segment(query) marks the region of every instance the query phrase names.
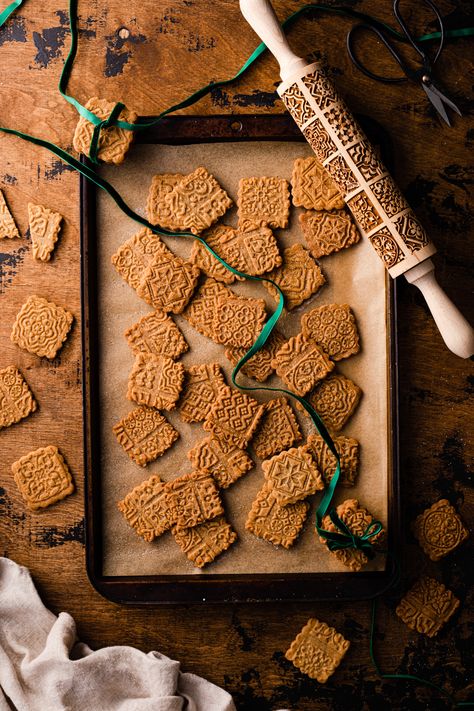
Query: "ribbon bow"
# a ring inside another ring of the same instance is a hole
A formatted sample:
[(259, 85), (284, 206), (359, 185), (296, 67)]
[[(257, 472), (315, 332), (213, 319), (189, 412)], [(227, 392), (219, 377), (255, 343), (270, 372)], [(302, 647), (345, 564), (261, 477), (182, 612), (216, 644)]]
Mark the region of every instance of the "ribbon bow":
[(375, 551), (369, 539), (374, 537), (380, 533), (383, 527), (379, 521), (375, 520), (370, 522), (361, 536), (353, 533), (337, 514), (333, 508), (329, 513), (329, 517), (338, 529), (338, 532), (328, 531), (321, 528), (318, 524), (316, 527), (319, 534), (326, 539), (329, 550), (333, 551), (351, 548), (362, 551), (369, 559), (373, 559), (375, 555)]

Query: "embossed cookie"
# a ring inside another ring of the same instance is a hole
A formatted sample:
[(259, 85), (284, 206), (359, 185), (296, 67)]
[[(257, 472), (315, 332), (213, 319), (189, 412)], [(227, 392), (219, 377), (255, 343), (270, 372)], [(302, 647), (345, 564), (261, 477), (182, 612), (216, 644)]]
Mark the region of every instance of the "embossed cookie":
[(122, 419), (113, 427), (113, 431), (119, 443), (132, 460), (143, 467), (160, 456), (169, 449), (179, 436), (179, 434), (160, 412), (152, 408), (142, 406), (135, 409)]
[(193, 562), (195, 566), (201, 568), (215, 560), (218, 556), (229, 548), (237, 540), (237, 535), (230, 525), (222, 515), (216, 518), (193, 527), (179, 530), (173, 530), (173, 535), (180, 548), (189, 560)]
[(31, 391), (27, 383), (18, 369), (12, 365), (8, 367), (0, 370), (0, 429), (7, 427), (17, 422), (26, 417), (37, 409), (37, 404)]
[(179, 358), (180, 355), (189, 350), (189, 347), (181, 331), (170, 316), (160, 310), (156, 310), (143, 317), (125, 332), (125, 336), (134, 354), (147, 353), (155, 355), (165, 355), (174, 359)]
[(294, 206), (304, 207), (308, 209), (321, 210), (330, 210), (343, 208), (345, 204), (343, 197), (338, 188), (329, 174), (321, 164), (313, 157), (295, 159), (292, 178), (292, 198)]
[(31, 296), (23, 305), (17, 315), (11, 334), (11, 340), (20, 347), (33, 354), (53, 359), (65, 341), (72, 326), (73, 316), (69, 311), (43, 298), (36, 296)]
[(462, 521), (454, 508), (447, 499), (441, 499), (417, 517), (413, 526), (414, 533), (425, 553), (434, 561), (439, 560), (454, 550), (466, 540), (469, 534)]
[(291, 448), (261, 463), (265, 478), (270, 485), (277, 503), (284, 506), (302, 500), (324, 488), (323, 480), (314, 460), (307, 446), (303, 446), (296, 448)]
[(459, 601), (450, 590), (433, 578), (425, 577), (418, 580), (402, 599), (396, 609), (396, 613), (409, 628), (429, 637), (434, 637), (448, 621), (460, 605)]
[(155, 356), (138, 354), (129, 377), (127, 398), (140, 404), (166, 410), (170, 410), (174, 408), (181, 392), (184, 378), (184, 367), (181, 363), (177, 363), (167, 356)]
[[(290, 310), (298, 306), (313, 295), (317, 293), (326, 280), (321, 270), (306, 248), (300, 244), (295, 244), (284, 250), (283, 265), (266, 275), (279, 286), (285, 296), (285, 307)], [(278, 290), (271, 284), (264, 282), (265, 286), (275, 300), (279, 300)]]
[[(207, 275), (225, 284), (232, 284), (235, 280), (235, 275), (222, 264), (200, 241), (196, 239), (193, 244), (190, 260), (193, 263)], [(222, 252), (222, 242), (227, 234), (233, 235), (236, 231), (232, 227), (225, 225), (216, 225), (205, 233), (203, 236), (206, 242), (219, 256), (227, 261)]]
[(335, 367), (320, 347), (305, 338), (301, 332), (294, 337), (290, 338), (277, 352), (271, 363), (277, 374), (292, 392), (303, 396), (311, 390), (319, 380), (323, 378)]
[[(340, 476), (338, 484), (345, 486), (354, 486), (357, 477), (359, 466), (359, 443), (355, 439), (343, 436), (332, 438), (337, 452), (340, 458)], [(323, 476), (326, 486), (330, 482), (334, 474), (336, 467), (336, 459), (320, 435), (316, 434), (310, 434), (307, 440), (307, 444), (316, 463)]]
[(200, 271), (196, 266), (180, 257), (169, 254), (159, 254), (155, 255), (152, 261), (144, 271), (137, 289), (137, 294), (149, 304), (155, 308), (159, 308), (166, 312), (181, 313), (189, 301), (196, 287)]
[(225, 260), (232, 266), (242, 272), (252, 275), (261, 275), (281, 265), (282, 261), (276, 239), (273, 234), (272, 230), (265, 226), (253, 227), (249, 226), (246, 230), (233, 230), (233, 233), (227, 232), (221, 239), (220, 249)]
[(259, 458), (266, 459), (291, 446), (302, 439), (302, 435), (299, 426), (292, 409), (286, 398), (280, 397), (267, 402), (265, 406), (265, 412), (254, 436), (252, 440), (252, 447)]
[(165, 203), (164, 199), (182, 179), (185, 175), (177, 173), (178, 174), (158, 174), (153, 176), (148, 195), (147, 202), (147, 216), (148, 220), (151, 224), (160, 226), (168, 230), (175, 231), (178, 227), (169, 208)]
[[(309, 402), (323, 420), (326, 426), (337, 432), (342, 429), (354, 412), (360, 400), (362, 393), (361, 388), (348, 378), (338, 373), (332, 373), (327, 377), (307, 396)], [(298, 409), (303, 409), (298, 404)]]
[(221, 392), (219, 398), (211, 410), (203, 426), (205, 430), (212, 433), (219, 441), (233, 444), (243, 449), (251, 439), (263, 414), (265, 407), (253, 398), (241, 392), (227, 388)]
[(166, 485), (169, 514), (175, 531), (177, 531), (195, 526), (208, 520), (224, 514), (219, 492), (213, 479), (207, 472), (195, 471), (177, 478)]
[(337, 361), (359, 352), (359, 335), (354, 316), (350, 307), (346, 304), (327, 304), (313, 309), (304, 315), (301, 320), (302, 332), (307, 339), (319, 345), (330, 358)]
[(186, 309), (182, 312), (182, 316), (199, 332), (215, 341), (215, 334), (213, 330), (214, 319), (219, 305), (222, 301), (233, 295), (231, 291), (222, 284), (211, 278), (207, 278), (203, 284), (196, 291)]
[(148, 228), (143, 228), (124, 243), (119, 248), (111, 258), (112, 263), (118, 272), (132, 288), (137, 289), (140, 284), (143, 274), (154, 258), (158, 254), (171, 255), (171, 253), (163, 242)]
[(61, 214), (43, 206), (31, 203), (28, 203), (28, 212), (29, 226), (32, 244), (32, 252), (34, 258), (42, 261), (49, 261), (53, 250), (58, 239), (59, 232), (61, 228), (61, 223), (63, 218)]
[(360, 233), (346, 210), (334, 210), (329, 212), (325, 211), (308, 211), (300, 215), (299, 219), (304, 238), (312, 256), (318, 258), (350, 247), (360, 241)]
[[(360, 505), (357, 499), (347, 499), (336, 508), (336, 513), (350, 531), (355, 535), (362, 536), (374, 519), (368, 510)], [(357, 573), (368, 562), (368, 558), (363, 551), (353, 548), (346, 548), (329, 552), (353, 571)], [(332, 532), (338, 532), (338, 529), (328, 516), (324, 516), (322, 523), (322, 529)], [(385, 532), (383, 528), (379, 533), (370, 538), (370, 542), (376, 547), (379, 542), (384, 538)], [(326, 539), (320, 536), (320, 541), (325, 545), (327, 545)]]
[(262, 329), (266, 318), (265, 301), (261, 299), (250, 298), (233, 295), (220, 300), (217, 305), (212, 323), (213, 339), (219, 344), (237, 347), (250, 348), (256, 340)]
[[(133, 132), (116, 126), (112, 126), (101, 130), (99, 140), (98, 158), (105, 163), (119, 164), (123, 162), (133, 140)], [(81, 116), (76, 126), (73, 141), (74, 150), (87, 156), (89, 155), (90, 145), (94, 128), (93, 124)], [(91, 97), (85, 104), (85, 108), (91, 111), (102, 120), (108, 118), (116, 103), (95, 97)], [(130, 123), (135, 123), (138, 114), (124, 107), (117, 119)]]
[[(265, 345), (253, 356), (244, 364), (240, 371), (249, 378), (253, 378), (259, 382), (265, 382), (274, 371), (271, 363), (276, 353), (286, 340), (278, 331), (274, 330)], [(228, 347), (225, 351), (225, 355), (232, 364), (236, 365), (247, 352), (247, 348)]]
[(12, 464), (12, 471), (15, 482), (21, 494), (29, 507), (33, 510), (44, 508), (53, 504), (74, 492), (74, 486), (70, 472), (64, 459), (56, 446), (48, 446), (31, 452)]
[(311, 617), (292, 643), (284, 656), (301, 671), (321, 683), (325, 683), (337, 668), (349, 648), (350, 644), (344, 637), (333, 628)]
[(213, 437), (208, 437), (197, 444), (187, 455), (195, 469), (208, 471), (220, 488), (227, 488), (236, 481), (248, 471), (253, 468), (254, 463), (244, 450), (239, 448), (234, 445), (219, 441)]
[(0, 239), (5, 238), (19, 238), (20, 236), (19, 232), (12, 215), (6, 203), (2, 190), (0, 188)]
[(266, 481), (253, 503), (245, 525), (246, 529), (258, 537), (268, 541), (278, 546), (280, 545), (288, 549), (294, 544), (304, 525), (310, 505), (304, 501), (283, 506), (278, 503), (269, 483)]
[(171, 522), (168, 509), (168, 496), (165, 485), (158, 476), (153, 476), (136, 487), (121, 501), (117, 505), (127, 522), (145, 541), (150, 542), (161, 535), (171, 527)]
[(217, 362), (207, 364), (190, 366), (185, 372), (185, 384), (182, 396), (178, 404), (178, 412), (182, 420), (186, 422), (201, 422), (205, 420), (215, 402), (219, 397), (221, 391), (227, 387), (220, 367)]
[(171, 191), (163, 199), (164, 210), (169, 210), (180, 230), (190, 231), (194, 234), (199, 234), (212, 225), (231, 207), (232, 201), (225, 191), (211, 174), (203, 166), (198, 168), (178, 182)]
[(262, 226), (276, 228), (280, 227), (284, 228), (288, 226), (290, 204), (288, 180), (274, 177), (250, 177), (239, 180), (238, 197), (238, 214), (239, 228), (244, 230)]

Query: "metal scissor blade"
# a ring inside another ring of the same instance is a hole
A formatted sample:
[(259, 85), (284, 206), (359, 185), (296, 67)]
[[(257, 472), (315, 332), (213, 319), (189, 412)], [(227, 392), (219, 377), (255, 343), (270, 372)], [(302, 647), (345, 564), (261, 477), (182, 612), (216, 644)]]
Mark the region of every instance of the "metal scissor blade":
[(434, 107), (440, 116), (450, 128), (451, 124), (448, 116), (443, 104), (443, 102), (438, 92), (433, 91), (432, 85), (427, 85), (423, 83), (422, 87), (431, 103)]
[(461, 112), (457, 106), (445, 95), (443, 94), (433, 82), (429, 83), (429, 87), (441, 100), (445, 104), (446, 104), (460, 116), (462, 116)]

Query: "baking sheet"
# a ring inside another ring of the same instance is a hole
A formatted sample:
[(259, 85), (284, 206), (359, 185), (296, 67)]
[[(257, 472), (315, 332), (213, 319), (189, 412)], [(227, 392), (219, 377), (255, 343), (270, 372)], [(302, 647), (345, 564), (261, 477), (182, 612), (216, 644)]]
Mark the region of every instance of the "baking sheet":
[[(127, 381), (134, 357), (123, 335), (124, 331), (151, 309), (117, 273), (111, 263), (111, 254), (141, 227), (127, 218), (105, 194), (97, 191), (98, 290), (100, 359), (100, 403), (102, 430), (100, 471), (102, 479), (103, 533), (103, 574), (107, 576), (262, 573), (350, 573), (349, 569), (341, 564), (319, 543), (314, 531), (314, 515), (321, 495), (314, 497), (306, 525), (295, 546), (286, 550), (257, 538), (245, 530), (245, 521), (252, 502), (263, 483), (263, 474), (257, 457), (249, 451), (257, 466), (222, 493), (228, 519), (238, 534), (238, 542), (213, 563), (199, 571), (183, 554), (169, 532), (152, 543), (146, 543), (127, 525), (116, 504), (134, 487), (155, 473), (168, 482), (192, 469), (185, 453), (207, 435), (200, 424), (184, 424), (175, 412), (164, 413), (180, 433), (180, 438), (160, 459), (142, 468), (133, 463), (117, 442), (112, 430), (113, 425), (136, 405), (126, 399)], [(335, 502), (355, 497), (385, 524), (388, 512), (389, 438), (387, 284), (384, 267), (367, 241), (361, 241), (355, 247), (318, 260), (328, 282), (317, 295), (281, 319), (277, 328), (288, 338), (300, 330), (300, 316), (315, 306), (333, 302), (350, 303), (357, 318), (361, 339), (361, 353), (337, 364), (336, 369), (355, 381), (364, 390), (361, 403), (341, 434), (354, 437), (361, 443), (360, 473), (356, 486), (349, 488), (339, 487)], [(313, 154), (306, 143), (257, 141), (172, 146), (156, 144), (136, 145), (119, 170), (105, 165), (100, 174), (115, 185), (133, 210), (144, 216), (148, 188), (154, 173), (187, 173), (204, 164), (235, 201), (239, 178), (250, 176), (276, 176), (290, 179), (294, 159)], [(191, 348), (181, 359), (185, 365), (219, 361), (230, 384), (231, 365), (224, 356), (224, 349), (198, 333), (181, 317), (175, 319)], [(282, 248), (303, 240), (298, 221), (301, 208), (292, 207), (290, 229), (274, 231)], [(270, 311), (277, 306), (263, 286), (251, 282), (230, 285), (235, 292), (264, 298)], [(177, 254), (188, 257), (193, 243), (188, 238), (164, 238), (165, 243)], [(297, 416), (305, 436), (314, 430), (307, 417), (297, 410)], [(384, 559), (378, 555), (364, 570), (384, 569)], [(235, 207), (225, 215), (223, 223), (235, 225), (237, 218)], [(254, 397), (262, 401), (276, 395), (255, 392)], [(274, 376), (265, 384), (277, 385), (281, 382)], [(255, 383), (240, 375), (242, 383)]]

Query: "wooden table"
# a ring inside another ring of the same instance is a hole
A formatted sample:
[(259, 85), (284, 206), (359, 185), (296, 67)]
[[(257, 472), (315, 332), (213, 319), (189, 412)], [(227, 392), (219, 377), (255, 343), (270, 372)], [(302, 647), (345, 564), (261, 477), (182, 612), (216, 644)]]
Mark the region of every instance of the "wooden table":
[[(403, 682), (381, 681), (370, 664), (368, 642), (370, 603), (167, 607), (143, 610), (118, 607), (101, 598), (89, 584), (84, 567), (81, 407), (81, 353), (79, 324), (58, 357), (52, 362), (29, 355), (12, 344), (8, 336), (16, 313), (29, 294), (36, 293), (68, 306), (77, 317), (80, 312), (79, 273), (79, 199), (77, 175), (44, 150), (0, 133), (0, 186), (5, 192), (24, 238), (0, 244), (0, 368), (14, 363), (24, 372), (41, 406), (37, 414), (0, 433), (0, 551), (30, 569), (43, 600), (54, 611), (67, 610), (76, 618), (79, 637), (93, 647), (125, 643), (147, 651), (154, 648), (182, 662), (183, 667), (228, 688), (241, 710), (382, 708), (384, 701), (393, 709), (450, 707), (436, 692)], [(414, 540), (408, 524), (420, 511), (443, 496), (448, 498), (472, 527), (474, 508), (472, 485), (472, 421), (473, 365), (447, 352), (419, 293), (399, 279), (401, 477), (405, 542), (401, 553), (406, 587), (421, 573), (435, 574), (462, 600), (462, 609), (434, 641), (410, 632), (394, 615), (396, 600), (387, 599), (379, 606), (377, 652), (382, 669), (422, 675), (465, 698), (474, 694), (469, 646), (472, 641), (472, 540), (438, 564), (431, 564)], [(422, 91), (416, 86), (374, 84), (349, 63), (343, 42), (351, 21), (332, 14), (298, 21), (290, 34), (295, 52), (325, 58), (351, 108), (374, 118), (390, 133), (396, 151), (395, 175), (438, 246), (437, 271), (447, 292), (473, 322), (472, 284), (473, 264), (472, 150), (474, 139), (472, 116), (472, 39), (449, 42), (440, 61), (439, 76), (465, 115), (451, 130), (438, 122)], [(93, 95), (124, 101), (141, 114), (155, 114), (211, 80), (231, 76), (255, 48), (258, 40), (241, 17), (236, 0), (209, 3), (202, 0), (110, 0), (106, 3), (80, 2), (80, 48), (69, 89), (83, 103)], [(58, 95), (57, 82), (70, 41), (65, 5), (49, 1), (26, 3), (0, 32), (1, 124), (45, 137), (70, 150), (77, 113)], [(12, 479), (10, 464), (28, 451), (53, 442), (64, 451), (77, 483), (77, 493), (58, 505), (37, 515), (27, 511)], [(339, 629), (353, 644), (342, 666), (324, 687), (299, 674), (284, 658), (284, 651), (309, 616), (316, 616)], [(284, 111), (275, 91), (278, 77), (276, 62), (267, 54), (237, 84), (216, 90), (192, 109), (194, 113), (260, 113)], [(66, 223), (52, 263), (44, 265), (33, 261), (27, 231), (27, 201), (50, 205), (65, 215)], [(452, 26), (473, 25), (462, 0), (442, 0), (442, 11), (450, 14)], [(390, 3), (353, 1), (350, 5), (391, 22)], [(299, 5), (288, 0), (275, 4), (283, 19)], [(407, 0), (407, 14), (419, 16), (419, 2)], [(388, 64), (379, 47), (380, 68)]]

